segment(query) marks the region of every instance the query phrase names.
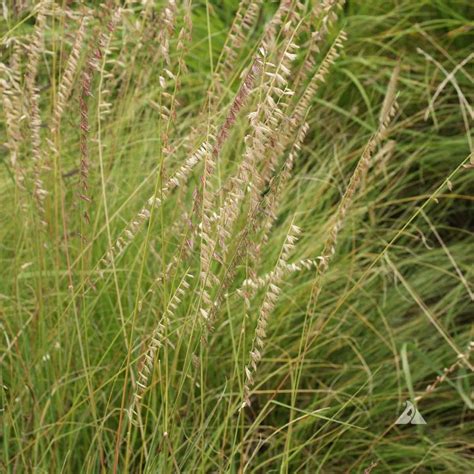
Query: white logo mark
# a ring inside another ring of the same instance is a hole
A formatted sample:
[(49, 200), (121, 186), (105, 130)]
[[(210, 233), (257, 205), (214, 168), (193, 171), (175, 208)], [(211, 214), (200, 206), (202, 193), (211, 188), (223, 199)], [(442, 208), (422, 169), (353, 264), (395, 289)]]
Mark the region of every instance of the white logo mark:
[(400, 425), (409, 424), (415, 425), (426, 424), (426, 422), (418, 410), (414, 406), (410, 401), (406, 401), (406, 405), (405, 409), (395, 423)]

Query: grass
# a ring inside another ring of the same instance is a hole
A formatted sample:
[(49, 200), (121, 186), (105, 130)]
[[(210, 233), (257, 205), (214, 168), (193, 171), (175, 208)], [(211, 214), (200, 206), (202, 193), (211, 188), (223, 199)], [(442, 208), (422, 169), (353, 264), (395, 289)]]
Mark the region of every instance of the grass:
[[(57, 4), (56, 12), (45, 2), (46, 30), (38, 31), (40, 7), (16, 11), (11, 5), (0, 26), (2, 41), (0, 209), (0, 403), (2, 423), (0, 469), (6, 472), (421, 472), (469, 472), (473, 462), (472, 374), (473, 236), (472, 59), (473, 21), (469, 1), (349, 1), (338, 12), (305, 75), (301, 73), (311, 31), (321, 31), (321, 17), (310, 15), (311, 1), (301, 11), (292, 3), (287, 30), (278, 24), (258, 67), (258, 48), (278, 5), (267, 2), (256, 11), (244, 41), (225, 42), (239, 3), (228, 0), (168, 3), (152, 1), (146, 14), (137, 1), (121, 12), (113, 2), (104, 7)], [(348, 37), (294, 129), (288, 120), (303, 89), (343, 28)], [(351, 196), (346, 194), (367, 144), (377, 131), (384, 98), (393, 101), (388, 85), (398, 67), (395, 113)], [(301, 45), (282, 86), (297, 92), (292, 100), (273, 89), (271, 76), (294, 41)], [(82, 14), (90, 17), (70, 84), (62, 79)], [(407, 399), (415, 403), (427, 425), (395, 425)], [(175, 185), (170, 179), (204, 142), (209, 144), (200, 161)], [(58, 128), (51, 127), (64, 84), (71, 86)], [(34, 68), (34, 31), (43, 36), (32, 89), (27, 74)], [(266, 275), (270, 280), (251, 295), (242, 282)], [(248, 96), (238, 95), (252, 62), (257, 61)], [(344, 201), (348, 204), (336, 242), (330, 240)], [(277, 126), (267, 120), (268, 136), (255, 134), (262, 117), (277, 117)], [(299, 151), (293, 147), (304, 121), (309, 125)], [(41, 127), (34, 124), (34, 97), (38, 98)], [(284, 167), (291, 155), (295, 162), (286, 181)], [(224, 45), (239, 45), (234, 62)], [(310, 258), (309, 269), (288, 266)], [(35, 132), (40, 136), (39, 155), (34, 154)], [(148, 198), (160, 199), (160, 206), (147, 206)], [(248, 170), (239, 168), (248, 155)], [(86, 72), (91, 75), (89, 96)]]

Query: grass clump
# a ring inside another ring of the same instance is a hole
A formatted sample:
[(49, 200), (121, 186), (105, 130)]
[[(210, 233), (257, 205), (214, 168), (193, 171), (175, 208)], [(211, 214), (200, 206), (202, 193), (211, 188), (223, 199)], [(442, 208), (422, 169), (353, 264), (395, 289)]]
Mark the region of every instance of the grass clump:
[[(13, 472), (464, 472), (472, 463), (472, 236), (473, 228), (472, 199), (472, 21), (468, 2), (435, 2), (249, 1), (45, 2), (3, 2), (0, 93), (2, 102), (0, 296), (1, 470)], [(394, 424), (408, 399), (416, 405), (428, 425)]]

